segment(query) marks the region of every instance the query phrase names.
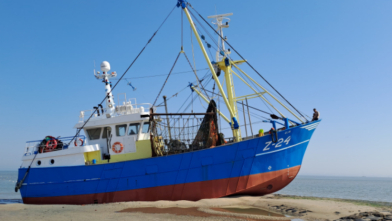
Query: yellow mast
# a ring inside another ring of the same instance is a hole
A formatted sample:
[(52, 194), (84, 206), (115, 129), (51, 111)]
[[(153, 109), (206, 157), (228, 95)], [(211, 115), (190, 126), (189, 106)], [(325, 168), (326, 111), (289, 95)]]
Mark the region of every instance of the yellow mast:
[[(231, 65), (228, 59), (229, 58), (224, 57), (222, 60), (217, 63), (218, 66), (225, 74), (226, 87), (227, 95), (229, 103), (233, 110), (233, 113), (229, 113), (231, 114), (231, 118), (232, 120), (235, 116), (238, 121), (238, 111), (237, 104), (235, 98), (234, 82), (233, 81)], [(235, 131), (233, 129), (233, 136), (237, 138), (236, 141), (241, 141), (240, 131), (239, 129)], [(225, 62), (226, 58), (228, 60)], [(232, 124), (235, 122), (231, 122)]]
[[(183, 1), (181, 5), (185, 13), (193, 31), (200, 47), (206, 60), (215, 81), (219, 89), (225, 103), (230, 113), (231, 117), (231, 121), (233, 136), (235, 140), (236, 141), (240, 141), (241, 139), (238, 122), (237, 119), (236, 108), (234, 99), (233, 86), (231, 79), (231, 75), (230, 71), (225, 71), (225, 76), (227, 85), (228, 93), (228, 98), (227, 98), (225, 93), (220, 82), (206, 51), (202, 42), (195, 26), (186, 6), (186, 5), (185, 1), (184, 3)], [(231, 69), (231, 65), (232, 64), (228, 63), (229, 68)]]
[[(286, 121), (286, 124), (299, 124), (290, 120), (270, 102), (264, 97), (264, 94), (268, 94), (302, 123), (305, 123), (303, 119), (297, 115), (268, 91), (237, 66), (237, 65), (247, 61), (243, 60), (234, 61), (229, 57), (231, 49), (225, 50), (225, 41), (227, 41), (226, 37), (223, 38), (223, 33), (222, 28), (228, 28), (230, 19), (227, 17), (233, 15), (233, 13), (222, 14), (218, 15), (208, 16), (208, 18), (214, 18), (216, 21), (217, 29), (214, 31), (219, 35), (218, 42), (218, 49), (216, 55), (216, 62), (211, 63), (194, 24), (187, 8), (188, 4), (185, 0), (178, 0), (177, 7), (181, 6), (187, 16), (188, 19), (209, 67), (225, 103), (230, 113), (231, 118), (230, 122), (233, 134), (234, 140), (239, 142), (241, 139), (241, 134), (238, 121), (239, 116), (238, 115), (237, 101), (253, 98), (260, 97), (278, 112), (282, 119)], [(237, 76), (242, 81), (256, 93), (237, 97), (234, 89), (233, 74)], [(254, 83), (264, 91), (261, 92), (255, 89), (246, 81), (231, 69), (234, 67), (244, 74), (246, 78), (250, 79)], [(227, 95), (224, 92), (216, 73), (217, 72), (224, 71), (224, 75), (226, 83)]]

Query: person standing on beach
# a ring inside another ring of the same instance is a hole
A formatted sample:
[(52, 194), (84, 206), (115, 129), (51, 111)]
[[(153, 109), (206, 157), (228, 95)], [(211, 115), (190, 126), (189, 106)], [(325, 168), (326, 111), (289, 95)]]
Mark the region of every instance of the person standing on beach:
[(316, 109), (317, 108), (312, 109), (314, 110), (313, 118), (312, 121), (314, 121), (319, 120), (320, 114)]

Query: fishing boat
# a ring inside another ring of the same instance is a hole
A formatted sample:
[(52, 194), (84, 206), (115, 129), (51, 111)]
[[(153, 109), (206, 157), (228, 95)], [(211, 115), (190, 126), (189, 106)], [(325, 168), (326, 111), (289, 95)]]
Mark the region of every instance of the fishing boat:
[[(308, 145), (313, 134), (320, 121), (307, 118), (290, 103), (244, 59), (223, 35), (223, 29), (228, 28), (231, 14), (209, 16), (215, 27), (203, 17), (186, 0), (179, 0), (173, 10), (177, 8), (183, 11), (205, 59), (209, 72), (205, 77), (200, 78), (182, 48), (177, 57), (185, 55), (197, 81), (188, 85), (192, 98), (196, 96), (208, 105), (207, 110), (169, 113), (166, 96), (161, 104), (156, 104), (160, 91), (154, 103), (137, 103), (136, 99), (127, 99), (125, 94), (116, 100), (112, 92), (133, 64), (121, 76), (111, 70), (109, 62), (105, 61), (100, 64), (101, 72), (93, 70), (95, 78), (102, 82), (105, 88), (104, 97), (101, 103), (90, 110), (80, 112), (79, 119), (75, 126), (77, 132), (74, 136), (62, 137), (47, 136), (43, 139), (27, 142), (18, 175), (15, 191), (20, 191), (24, 204), (87, 204), (129, 201), (182, 200), (196, 200), (242, 194), (257, 196), (273, 193), (287, 186), (298, 174)], [(207, 53), (211, 46), (205, 35), (200, 34), (203, 21), (208, 29), (217, 37), (215, 62)], [(265, 115), (262, 123), (272, 129), (266, 132), (262, 130), (253, 132), (256, 122), (252, 120), (254, 111)], [(240, 68), (240, 64), (248, 65), (274, 91), (274, 95), (268, 89)], [(247, 95), (236, 96), (233, 78), (243, 83), (255, 93)], [(270, 112), (264, 111), (247, 103), (251, 99), (258, 99), (270, 107)], [(212, 91), (208, 90), (205, 78), (213, 81), (214, 87)], [(242, 60), (234, 60), (233, 50)], [(113, 87), (111, 81), (116, 77), (118, 81)], [(170, 77), (170, 70), (162, 89)], [(222, 124), (228, 127), (225, 134)], [(156, 31), (146, 45), (155, 37)], [(216, 84), (218, 91), (214, 91)]]

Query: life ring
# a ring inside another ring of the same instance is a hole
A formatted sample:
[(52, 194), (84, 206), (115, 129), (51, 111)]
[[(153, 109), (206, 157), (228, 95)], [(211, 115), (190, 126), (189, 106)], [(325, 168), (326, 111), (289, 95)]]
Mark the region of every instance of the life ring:
[[(81, 142), (80, 145), (81, 146), (83, 146), (84, 142), (80, 137), (79, 141)], [(77, 144), (77, 141), (79, 140), (75, 139), (74, 144), (75, 146), (79, 146)]]
[(57, 140), (53, 138), (51, 138), (51, 139), (47, 141), (46, 145), (45, 152), (50, 152), (56, 148), (57, 146)]
[(120, 142), (115, 142), (112, 146), (112, 148), (113, 152), (117, 153), (121, 153), (122, 152), (124, 148), (123, 149), (123, 144)]

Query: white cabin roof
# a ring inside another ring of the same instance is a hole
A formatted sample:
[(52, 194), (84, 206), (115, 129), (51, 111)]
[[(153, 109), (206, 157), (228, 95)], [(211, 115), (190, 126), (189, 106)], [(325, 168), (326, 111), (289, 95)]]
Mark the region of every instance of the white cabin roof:
[[(106, 114), (106, 108), (98, 109), (99, 114), (95, 113), (85, 126), (86, 128), (91, 127), (97, 127), (101, 126), (121, 123), (130, 122), (137, 122), (144, 121), (148, 120), (148, 117), (141, 117), (141, 115), (148, 115), (150, 109), (152, 105), (148, 103), (136, 104), (132, 104), (131, 101), (123, 102), (123, 105), (116, 105), (114, 114), (110, 115), (111, 114)], [(94, 109), (90, 110), (80, 111), (79, 122), (73, 128), (81, 128), (85, 123), (85, 122), (91, 115), (95, 110)], [(136, 100), (137, 99), (131, 99)], [(103, 114), (102, 112), (103, 109)]]

